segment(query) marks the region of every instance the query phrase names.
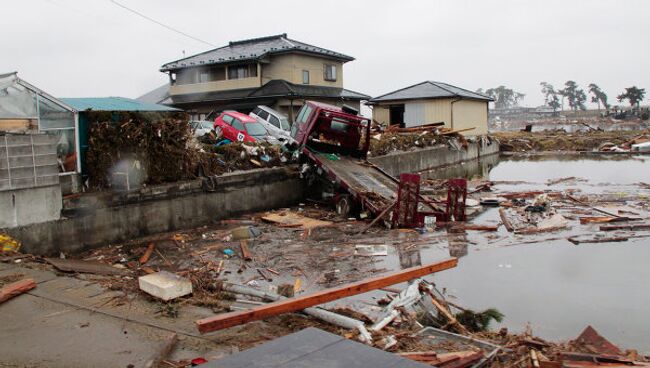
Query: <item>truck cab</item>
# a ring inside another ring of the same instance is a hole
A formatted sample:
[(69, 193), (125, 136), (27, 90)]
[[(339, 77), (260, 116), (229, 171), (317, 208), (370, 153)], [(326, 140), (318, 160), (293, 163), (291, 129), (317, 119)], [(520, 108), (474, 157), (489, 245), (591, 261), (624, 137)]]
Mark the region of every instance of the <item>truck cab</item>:
[(331, 153), (363, 159), (367, 157), (370, 141), (370, 124), (369, 119), (356, 115), (353, 110), (313, 101), (306, 101), (298, 113), (291, 130), (291, 136), (295, 141), (301, 151), (308, 151), (322, 153)]

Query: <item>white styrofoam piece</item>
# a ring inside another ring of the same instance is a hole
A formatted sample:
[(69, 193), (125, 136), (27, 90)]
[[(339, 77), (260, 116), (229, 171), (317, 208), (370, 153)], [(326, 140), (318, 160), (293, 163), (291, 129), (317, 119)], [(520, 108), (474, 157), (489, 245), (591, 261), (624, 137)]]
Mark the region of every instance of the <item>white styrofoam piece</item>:
[(138, 278), (139, 288), (143, 291), (151, 295), (166, 301), (190, 294), (192, 293), (192, 285), (190, 280), (166, 271), (160, 271), (160, 272), (149, 274)]

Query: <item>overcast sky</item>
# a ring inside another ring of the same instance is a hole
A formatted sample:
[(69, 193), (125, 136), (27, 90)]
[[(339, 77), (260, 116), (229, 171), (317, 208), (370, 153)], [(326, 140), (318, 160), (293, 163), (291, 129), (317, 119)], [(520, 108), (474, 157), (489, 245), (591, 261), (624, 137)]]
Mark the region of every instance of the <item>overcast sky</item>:
[[(345, 88), (375, 96), (427, 80), (442, 81), (472, 90), (504, 85), (526, 94), (524, 105), (536, 106), (543, 102), (539, 84), (543, 80), (559, 87), (570, 78), (584, 87), (593, 82), (601, 86), (614, 104), (616, 95), (630, 85), (650, 89), (649, 55), (650, 1), (609, 1), (415, 1), (407, 0), (377, 1), (284, 1), (115, 0), (120, 3), (174, 28), (217, 46), (224, 46), (228, 41), (285, 33), (292, 38), (353, 56), (357, 59), (344, 65)], [(137, 97), (166, 82), (167, 76), (157, 70), (164, 63), (213, 48), (146, 20), (106, 0), (3, 0), (0, 21), (0, 72), (17, 71), (22, 78), (58, 97), (120, 96)]]

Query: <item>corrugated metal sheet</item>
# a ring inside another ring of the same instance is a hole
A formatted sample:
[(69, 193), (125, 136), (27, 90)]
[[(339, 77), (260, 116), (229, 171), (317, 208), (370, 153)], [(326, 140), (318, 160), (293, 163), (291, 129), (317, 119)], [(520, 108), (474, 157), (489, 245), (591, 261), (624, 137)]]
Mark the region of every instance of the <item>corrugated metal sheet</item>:
[(132, 99), (121, 97), (98, 97), (96, 98), (61, 98), (62, 101), (79, 111), (89, 110), (100, 111), (160, 111), (162, 112), (181, 111), (178, 109), (162, 105), (149, 103)]
[(423, 125), (426, 121), (425, 108), (426, 110), (426, 102), (410, 102), (405, 104), (404, 117), (404, 123), (406, 128)]

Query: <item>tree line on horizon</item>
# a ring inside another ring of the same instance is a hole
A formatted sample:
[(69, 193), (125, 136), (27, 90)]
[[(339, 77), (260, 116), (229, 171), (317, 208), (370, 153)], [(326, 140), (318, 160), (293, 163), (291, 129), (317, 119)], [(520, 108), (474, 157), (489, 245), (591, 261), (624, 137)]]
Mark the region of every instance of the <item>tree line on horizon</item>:
[[(612, 107), (608, 102), (608, 96), (596, 83), (590, 83), (586, 92), (574, 81), (570, 80), (564, 83), (564, 88), (560, 89), (556, 89), (550, 83), (544, 82), (540, 82), (541, 92), (544, 96), (545, 106), (551, 107), (555, 113), (560, 108), (564, 111), (564, 101), (566, 100), (569, 106), (573, 111), (586, 110), (587, 93), (591, 96), (590, 101), (597, 104), (599, 111), (603, 107), (608, 110)], [(519, 102), (525, 98), (525, 94), (506, 87), (502, 85), (495, 88), (491, 88), (484, 90), (480, 87), (476, 92), (492, 98), (497, 109), (504, 109), (519, 106)], [(628, 101), (631, 107), (639, 108), (640, 102), (645, 98), (645, 88), (639, 88), (635, 86), (625, 88), (625, 90), (616, 97), (619, 102)]]

